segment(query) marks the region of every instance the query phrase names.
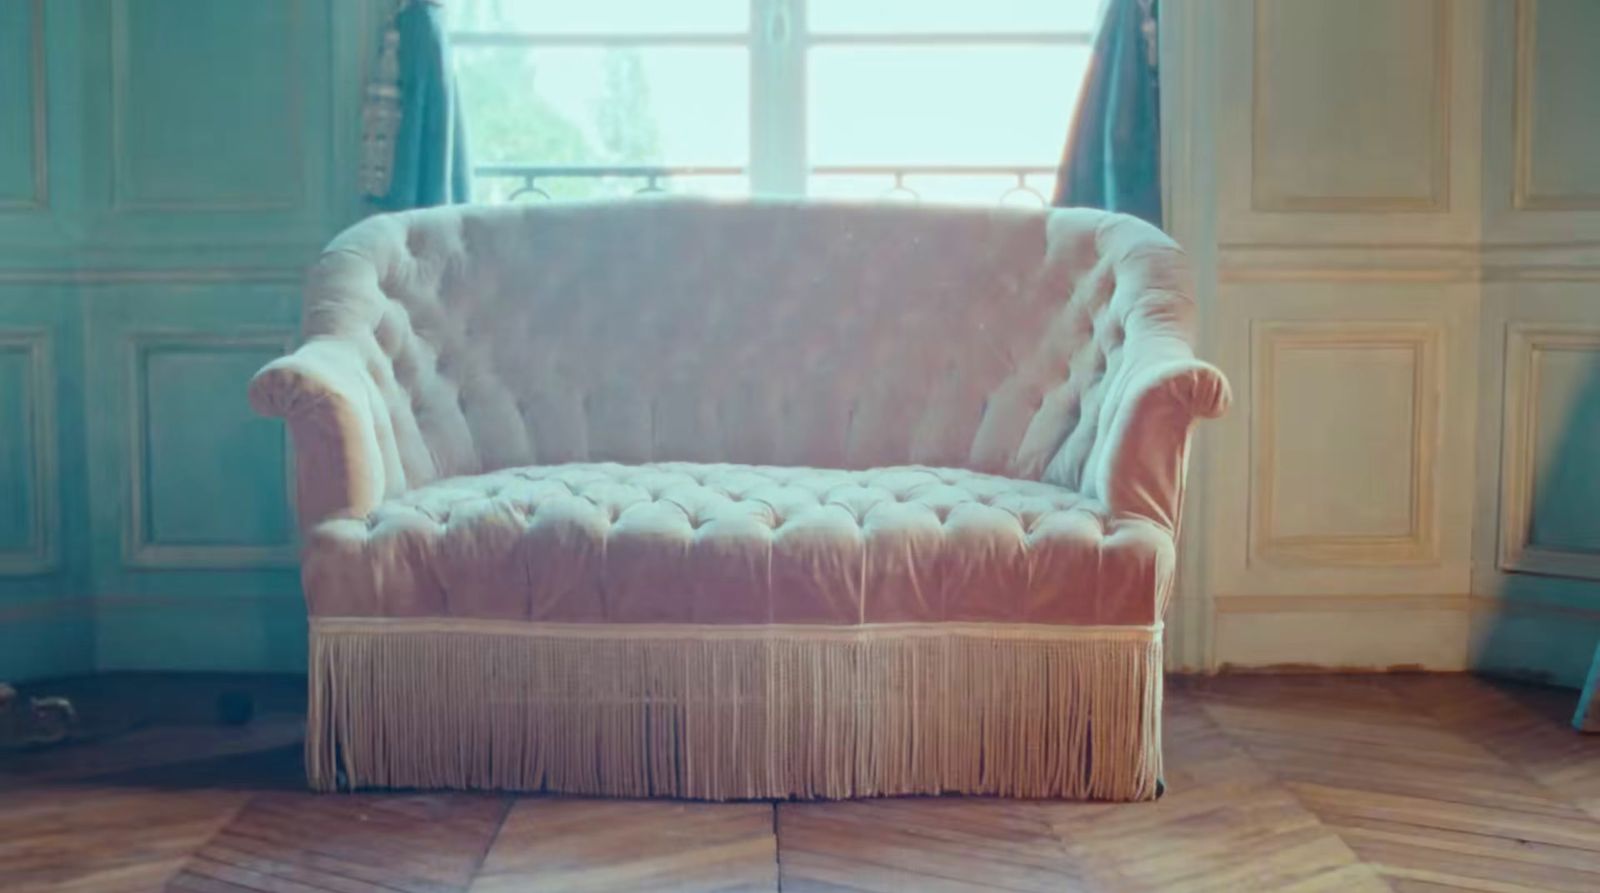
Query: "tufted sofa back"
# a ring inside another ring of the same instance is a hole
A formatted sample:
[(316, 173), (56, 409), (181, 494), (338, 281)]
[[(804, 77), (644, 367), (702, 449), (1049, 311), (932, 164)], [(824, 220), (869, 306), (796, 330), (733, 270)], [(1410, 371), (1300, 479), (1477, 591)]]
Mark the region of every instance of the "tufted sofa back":
[(373, 412), (389, 494), (445, 477), (520, 465), (581, 461), (708, 461), (849, 468), (919, 463), (1046, 480), (1084, 490), (1127, 339), (1189, 336), (1192, 313), (1187, 268), (1179, 249), (1158, 230), (1132, 218), (1086, 210), (1026, 211), (780, 202), (724, 203), (669, 199), (602, 204), (443, 208), (374, 217), (339, 235), (309, 275), (304, 322), (307, 337), (355, 341), (371, 378)]

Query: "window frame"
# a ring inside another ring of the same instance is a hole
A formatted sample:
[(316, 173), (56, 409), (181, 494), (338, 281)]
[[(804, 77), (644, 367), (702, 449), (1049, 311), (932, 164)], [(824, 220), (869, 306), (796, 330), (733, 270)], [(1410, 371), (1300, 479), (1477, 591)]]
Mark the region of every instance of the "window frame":
[(751, 195), (806, 197), (813, 177), (835, 175), (885, 176), (887, 193), (902, 192), (921, 198), (904, 184), (904, 177), (920, 175), (999, 175), (1016, 177), (1015, 191), (1039, 192), (1028, 184), (1028, 177), (1056, 175), (1055, 165), (997, 164), (865, 164), (811, 165), (808, 156), (808, 70), (812, 49), (842, 46), (901, 47), (958, 46), (1093, 46), (1094, 31), (976, 31), (814, 32), (808, 27), (809, 0), (749, 0), (748, 28), (744, 31), (686, 32), (597, 32), (589, 33), (491, 32), (450, 29), (451, 42), (457, 46), (578, 47), (733, 47), (745, 49), (748, 57), (749, 111), (748, 155), (745, 166), (707, 165), (548, 165), (524, 163), (474, 164), (473, 176), (523, 176), (524, 186), (512, 194), (543, 193), (536, 180), (561, 176), (620, 176), (644, 180), (642, 192), (660, 191), (656, 182), (674, 175), (747, 176)]

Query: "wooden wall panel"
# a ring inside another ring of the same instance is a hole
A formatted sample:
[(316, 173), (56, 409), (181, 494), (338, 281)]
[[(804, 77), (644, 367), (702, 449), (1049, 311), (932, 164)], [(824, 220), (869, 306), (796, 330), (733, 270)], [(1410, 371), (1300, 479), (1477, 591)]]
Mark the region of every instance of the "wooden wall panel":
[(0, 284), (0, 680), (85, 673), (92, 668), (93, 617), (79, 598), (87, 591), (88, 544), (83, 534), (87, 500), (81, 435), (83, 414), (81, 332), (72, 289), (56, 284)]
[(296, 571), (289, 456), (283, 425), (251, 415), (244, 388), (254, 370), (294, 342), (302, 272), (328, 238), (363, 212), (356, 181), (362, 91), (388, 4), (380, 0), (0, 0), (0, 493), (0, 679), (107, 669), (293, 671), (304, 667), (305, 624)]
[(259, 366), (288, 349), (295, 339), (299, 284), (296, 271), (284, 271), (276, 281), (183, 280), (106, 282), (82, 285), (84, 311), (91, 321), (87, 338), (87, 389), (95, 406), (85, 430), (89, 459), (92, 596), (96, 626), (95, 661), (100, 668), (135, 669), (165, 668), (293, 671), (303, 666), (304, 607), (298, 584), (286, 432), (281, 424), (253, 416), (245, 399), (248, 381)]
[(221, 4), (208, 0), (114, 0), (111, 4), (111, 144), (113, 207), (118, 210), (191, 211), (263, 211), (292, 209), (304, 202), (305, 135), (298, 107), (305, 93), (306, 60), (303, 44), (304, 3), (298, 0), (263, 3)]
[(1201, 522), (1211, 600), (1211, 666), (1253, 667), (1284, 664), (1369, 669), (1410, 666), (1457, 670), (1466, 664), (1475, 444), (1476, 288), (1469, 282), (1343, 276), (1307, 268), (1291, 277), (1221, 283), (1212, 349), (1235, 386), (1235, 409), (1215, 426), (1207, 455), (1207, 522)]
[(1449, 111), (1452, 68), (1451, 5), (1445, 0), (1257, 0), (1255, 5), (1252, 122), (1252, 208), (1262, 211), (1445, 211), (1449, 203)]
[(48, 202), (45, 51), (44, 40), (44, 0), (4, 0), (0, 5), (0, 211), (30, 210), (43, 207)]
[(126, 345), (130, 391), (129, 517), (126, 524), (128, 561), (136, 566), (180, 568), (213, 567), (251, 568), (266, 565), (295, 564), (292, 478), (282, 424), (256, 417), (242, 398), (246, 382), (263, 365), (293, 348), (292, 331), (195, 332), (132, 331)]
[(1517, 0), (1516, 13), (1513, 207), (1522, 210), (1600, 210), (1600, 103), (1600, 91), (1594, 88), (1600, 77), (1600, 53), (1596, 53), (1596, 42), (1600, 37), (1600, 5), (1587, 0)]
[(82, 238), (95, 246), (96, 265), (181, 270), (197, 264), (263, 269), (304, 264), (356, 206), (352, 153), (334, 142), (357, 139), (360, 90), (347, 57), (368, 51), (373, 37), (364, 33), (333, 35), (370, 11), (368, 1), (292, 0), (264, 3), (217, 3), (206, 0), (108, 0), (84, 8), (83, 105), (88, 109), (84, 137)]
[(1600, 579), (1600, 448), (1600, 328), (1525, 323), (1511, 325), (1506, 342), (1504, 409), (1505, 415), (1501, 478), (1500, 567), (1506, 570)]
[(1438, 328), (1391, 323), (1308, 322), (1259, 324), (1255, 338), (1252, 470), (1252, 558), (1338, 564), (1428, 560), (1436, 556), (1435, 490), (1441, 371)]
[(1216, 237), (1225, 250), (1272, 248), (1286, 250), (1330, 245), (1361, 246), (1380, 253), (1392, 245), (1458, 245), (1474, 242), (1480, 226), (1481, 74), (1482, 9), (1472, 0), (1218, 0), (1207, 8), (1216, 19), (1214, 48), (1197, 44), (1195, 52), (1215, 51), (1216, 102), (1214, 120), (1218, 182), (1215, 198)]
[(45, 573), (56, 567), (59, 506), (59, 489), (57, 485), (57, 459), (55, 371), (49, 334), (45, 329), (19, 329), (0, 326), (0, 492), (7, 494), (0, 502), (0, 576), (21, 576)]
[(1237, 398), (1232, 413), (1216, 424), (1208, 455), (1208, 523), (1203, 526), (1213, 596), (1371, 596), (1464, 595), (1470, 580), (1477, 336), (1475, 289), (1464, 283), (1308, 280), (1224, 284), (1220, 291), (1219, 334), (1212, 351), (1232, 380)]

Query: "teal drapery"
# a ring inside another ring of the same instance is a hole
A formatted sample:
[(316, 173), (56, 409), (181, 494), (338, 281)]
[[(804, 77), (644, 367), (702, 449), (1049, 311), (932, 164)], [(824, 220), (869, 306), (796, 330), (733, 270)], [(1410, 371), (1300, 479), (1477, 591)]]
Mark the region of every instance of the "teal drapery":
[(1061, 206), (1087, 206), (1133, 214), (1160, 226), (1161, 222), (1159, 90), (1157, 55), (1158, 0), (1109, 0), (1095, 43), (1059, 173), (1054, 204)]
[(454, 81), (443, 9), (435, 0), (408, 0), (397, 12), (384, 35), (377, 73), (368, 89), (364, 118), (363, 188), (371, 202), (386, 210), (397, 210), (470, 201), (470, 171), (463, 121)]

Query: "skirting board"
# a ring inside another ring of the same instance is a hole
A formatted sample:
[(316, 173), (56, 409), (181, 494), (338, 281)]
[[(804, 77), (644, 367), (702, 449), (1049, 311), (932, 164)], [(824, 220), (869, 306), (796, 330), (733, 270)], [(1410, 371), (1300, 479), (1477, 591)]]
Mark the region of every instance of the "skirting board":
[(15, 683), (86, 674), (93, 670), (92, 660), (94, 632), (91, 623), (85, 617), (53, 612), (26, 615), (10, 619), (0, 619), (0, 681)]
[(304, 673), (307, 665), (305, 600), (296, 592), (267, 595), (207, 591), (202, 594), (55, 596), (0, 606), (0, 678), (15, 682), (99, 672), (150, 671), (271, 673)]
[(1600, 642), (1600, 612), (1523, 599), (1479, 598), (1473, 601), (1470, 647), (1470, 666), (1474, 671), (1574, 689), (1583, 687)]
[(1358, 596), (1220, 596), (1215, 599), (1215, 652), (1219, 672), (1296, 672), (1473, 671), (1577, 689), (1583, 685), (1600, 639), (1600, 611), (1515, 599), (1474, 596), (1362, 595)]
[(1456, 671), (1467, 669), (1471, 600), (1466, 596), (1217, 596), (1213, 623), (1217, 669), (1221, 672), (1248, 671), (1315, 672)]

